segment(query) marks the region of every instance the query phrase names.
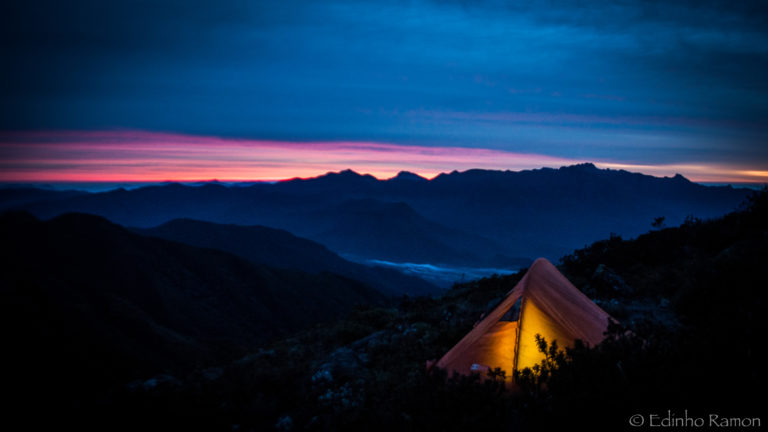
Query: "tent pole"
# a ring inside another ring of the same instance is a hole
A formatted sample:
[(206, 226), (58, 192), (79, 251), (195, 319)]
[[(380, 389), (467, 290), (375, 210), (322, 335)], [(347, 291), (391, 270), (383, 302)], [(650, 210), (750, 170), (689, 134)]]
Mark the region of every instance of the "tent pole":
[(520, 338), (523, 319), (523, 315), (525, 307), (526, 299), (524, 295), (525, 291), (524, 289), (520, 296), (521, 301), (520, 306), (520, 310), (518, 316), (518, 324), (516, 327), (515, 343), (514, 348), (513, 369), (511, 373), (514, 378), (514, 371), (516, 371), (518, 366), (518, 361)]

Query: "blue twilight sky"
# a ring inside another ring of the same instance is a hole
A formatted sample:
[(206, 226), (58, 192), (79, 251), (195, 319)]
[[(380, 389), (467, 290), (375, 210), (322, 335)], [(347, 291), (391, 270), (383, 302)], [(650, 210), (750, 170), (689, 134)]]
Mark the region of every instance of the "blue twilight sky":
[(409, 145), (474, 147), (582, 159), (597, 159), (634, 164), (727, 163), (753, 170), (768, 170), (768, 2), (716, 1), (517, 1), (322, 1), (168, 0), (164, 1), (90, 0), (6, 0), (0, 7), (1, 58), (0, 79), (0, 130), (99, 130), (119, 128), (198, 135), (296, 141), (359, 140)]

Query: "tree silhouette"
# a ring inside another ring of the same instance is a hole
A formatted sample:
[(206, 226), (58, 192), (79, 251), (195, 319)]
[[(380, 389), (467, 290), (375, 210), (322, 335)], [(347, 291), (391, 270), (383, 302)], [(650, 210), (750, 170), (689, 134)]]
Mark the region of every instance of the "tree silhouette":
[(665, 217), (663, 216), (658, 216), (660, 217), (655, 217), (652, 223), (651, 224), (653, 228), (660, 228), (664, 226)]

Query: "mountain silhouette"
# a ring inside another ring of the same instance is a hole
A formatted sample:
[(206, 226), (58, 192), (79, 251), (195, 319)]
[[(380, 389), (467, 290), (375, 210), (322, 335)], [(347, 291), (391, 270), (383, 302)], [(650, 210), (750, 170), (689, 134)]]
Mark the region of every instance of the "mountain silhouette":
[(400, 171), (396, 176), (387, 180), (389, 182), (428, 182), (429, 180), (414, 173), (406, 171)]
[(147, 229), (133, 229), (138, 233), (149, 236), (158, 237), (195, 246), (222, 250), (256, 263), (278, 268), (298, 270), (309, 273), (317, 273), (330, 272), (361, 281), (386, 294), (398, 296), (403, 294), (422, 295), (436, 292), (438, 288), (418, 278), (405, 275), (393, 270), (377, 267), (370, 267), (346, 260), (319, 243), (296, 236), (286, 231), (260, 226), (244, 226), (229, 224), (219, 224), (188, 219), (177, 219), (156, 227)]
[(514, 258), (500, 255), (498, 251), (503, 251), (504, 247), (490, 239), (447, 227), (423, 217), (407, 204), (402, 202), (385, 202), (372, 199), (360, 199), (346, 201), (318, 216), (319, 219), (329, 221), (329, 228), (312, 237), (335, 250), (360, 257), (371, 256), (384, 260), (398, 262), (434, 262), (451, 265), (478, 265), (497, 266), (526, 265), (530, 262), (524, 258)]
[(53, 392), (90, 394), (89, 388), (103, 388), (103, 382), (120, 385), (170, 370), (183, 371), (213, 362), (231, 360), (278, 336), (338, 317), (360, 304), (389, 304), (384, 295), (360, 282), (327, 272), (313, 274), (255, 264), (229, 253), (136, 234), (101, 217), (82, 214), (67, 214), (43, 222), (26, 213), (11, 212), (0, 215), (0, 251), (4, 270), (0, 276), (0, 326), (4, 343), (14, 348), (3, 353), (4, 370), (33, 370), (37, 375), (21, 377), (21, 387), (30, 389), (31, 397), (43, 398), (36, 389), (46, 388)]
[[(221, 223), (259, 225), (287, 230), (296, 235), (325, 243), (336, 252), (348, 253), (367, 259), (382, 259), (384, 254), (402, 261), (435, 263), (468, 260), (465, 265), (494, 266), (500, 257), (547, 257), (554, 259), (594, 240), (615, 234), (629, 238), (646, 232), (654, 218), (663, 216), (668, 227), (679, 225), (689, 216), (705, 219), (722, 215), (737, 208), (747, 196), (748, 190), (726, 187), (708, 187), (691, 182), (679, 175), (661, 178), (619, 170), (598, 169), (594, 164), (581, 164), (556, 169), (546, 168), (522, 171), (471, 170), (441, 174), (430, 180), (420, 180), (406, 173), (384, 181), (348, 170), (312, 178), (234, 187), (211, 183), (195, 187), (175, 184), (37, 200), (23, 204), (1, 203), (2, 208), (21, 208), (45, 218), (72, 211), (98, 214), (125, 226), (152, 227), (181, 217)], [(360, 211), (361, 203), (369, 203), (374, 211)], [(394, 250), (389, 244), (418, 245)]]

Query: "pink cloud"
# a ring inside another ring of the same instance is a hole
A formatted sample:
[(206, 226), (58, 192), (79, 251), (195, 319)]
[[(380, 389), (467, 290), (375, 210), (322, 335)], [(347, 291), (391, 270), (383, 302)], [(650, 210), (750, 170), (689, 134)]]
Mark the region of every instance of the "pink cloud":
[[(113, 182), (194, 181), (215, 179), (229, 181), (277, 180), (298, 177), (312, 177), (328, 172), (349, 168), (381, 178), (389, 178), (404, 169), (427, 177), (432, 177), (442, 172), (475, 168), (510, 170), (556, 167), (582, 162), (581, 160), (480, 148), (410, 146), (387, 143), (342, 141), (324, 142), (300, 142), (236, 139), (138, 131), (57, 131), (5, 133), (0, 136), (0, 181), (9, 182)], [(595, 161), (598, 166), (661, 175), (673, 175), (678, 172), (698, 181), (767, 181), (766, 172), (753, 171), (740, 167), (701, 165), (636, 165), (615, 163), (610, 161)]]

